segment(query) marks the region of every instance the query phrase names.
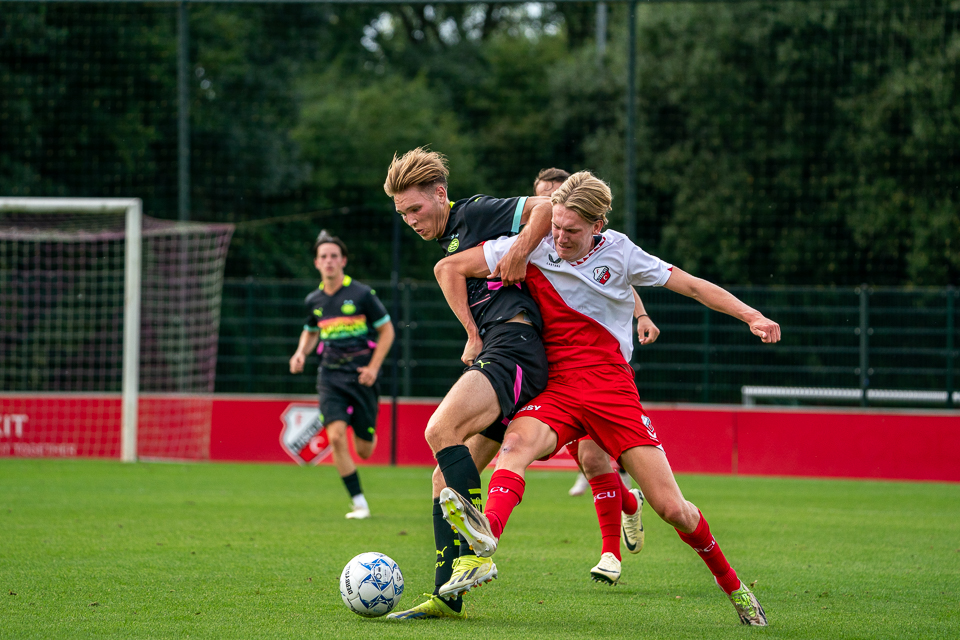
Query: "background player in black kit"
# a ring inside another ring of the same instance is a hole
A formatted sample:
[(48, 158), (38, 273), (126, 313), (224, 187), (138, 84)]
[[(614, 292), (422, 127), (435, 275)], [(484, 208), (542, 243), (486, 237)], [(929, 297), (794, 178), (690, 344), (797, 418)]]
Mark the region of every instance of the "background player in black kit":
[(354, 448), (359, 458), (368, 459), (376, 447), (376, 426), (379, 392), (378, 378), (381, 365), (393, 342), (395, 334), (388, 313), (371, 288), (353, 280), (343, 272), (348, 259), (345, 243), (323, 230), (314, 244), (315, 265), (323, 279), (318, 288), (306, 297), (307, 316), (297, 350), (290, 360), (290, 373), (302, 373), (307, 355), (320, 343), (321, 362), (318, 372), (317, 387), (319, 395), (320, 419), (325, 427), (332, 450), (334, 464), (352, 499), (353, 509), (345, 516), (350, 519), (370, 518), (370, 510), (362, 491), (356, 466), (351, 457), (346, 436), (347, 425), (352, 426)]
[(467, 368), (428, 422), (425, 434), (438, 462), (433, 481), (433, 518), (437, 555), (435, 589), (427, 601), (410, 610), (391, 614), (389, 618), (404, 620), (465, 616), (459, 596), (443, 601), (440, 586), (453, 583), (470, 588), (496, 578), (496, 566), (490, 561), (477, 557), (453, 535), (439, 508), (439, 492), (448, 485), (482, 505), (480, 470), (486, 467), (499, 449), (506, 427), (504, 423), (547, 383), (547, 363), (540, 338), (541, 314), (522, 281), (528, 255), (550, 228), (552, 208), (547, 198), (515, 198), (501, 199), (478, 195), (452, 203), (447, 196), (447, 168), (444, 156), (421, 148), (409, 152), (391, 162), (384, 188), (393, 199), (398, 214), (424, 240), (437, 240), (442, 250), (441, 257), (454, 254), (500, 236), (521, 234), (514, 253), (506, 257), (491, 279), (478, 278), (468, 281), (471, 318), (459, 318), (469, 333), (462, 359)]

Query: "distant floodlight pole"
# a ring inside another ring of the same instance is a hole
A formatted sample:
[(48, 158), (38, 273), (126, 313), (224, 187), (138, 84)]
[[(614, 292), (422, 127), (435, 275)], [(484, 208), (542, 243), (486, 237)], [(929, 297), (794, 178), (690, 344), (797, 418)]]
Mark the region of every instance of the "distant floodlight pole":
[(177, 75), (178, 97), (178, 219), (182, 221), (189, 221), (191, 216), (190, 207), (190, 139), (189, 66), (189, 17), (188, 4), (185, 0), (178, 3), (177, 19), (178, 43)]
[(636, 34), (637, 4), (636, 0), (631, 0), (628, 4), (628, 62), (627, 95), (626, 108), (627, 112), (626, 133), (625, 178), (625, 213), (624, 230), (627, 236), (636, 241), (636, 193), (635, 176), (636, 172), (635, 143), (636, 79)]

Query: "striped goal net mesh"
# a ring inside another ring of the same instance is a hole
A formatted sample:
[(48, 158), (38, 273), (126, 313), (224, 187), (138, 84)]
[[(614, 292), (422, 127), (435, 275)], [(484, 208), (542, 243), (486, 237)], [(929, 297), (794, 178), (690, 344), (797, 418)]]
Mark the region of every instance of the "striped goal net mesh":
[[(0, 456), (120, 457), (125, 265), (125, 223), (123, 214), (38, 214), (0, 212)], [(144, 216), (142, 223), (140, 347), (139, 367), (138, 458), (203, 459), (208, 457), (224, 263), (233, 228), (229, 225), (172, 222)]]

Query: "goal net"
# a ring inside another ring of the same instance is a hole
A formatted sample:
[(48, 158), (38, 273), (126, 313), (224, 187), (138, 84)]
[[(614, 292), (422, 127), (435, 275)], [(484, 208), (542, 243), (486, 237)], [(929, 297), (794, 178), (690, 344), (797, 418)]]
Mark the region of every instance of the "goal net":
[(140, 215), (140, 200), (0, 198), (0, 456), (80, 456), (179, 459), (205, 459), (208, 454), (224, 263), (233, 225), (171, 222)]

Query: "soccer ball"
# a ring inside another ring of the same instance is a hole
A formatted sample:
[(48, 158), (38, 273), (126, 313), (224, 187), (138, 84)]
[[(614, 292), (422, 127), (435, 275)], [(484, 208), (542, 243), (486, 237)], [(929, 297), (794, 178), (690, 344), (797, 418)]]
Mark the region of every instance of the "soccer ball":
[(382, 553), (366, 552), (358, 555), (349, 561), (343, 570), (340, 579), (340, 593), (344, 602), (353, 612), (365, 617), (378, 617), (389, 613), (401, 599), (404, 587), (403, 576), (397, 564), (390, 558)]

